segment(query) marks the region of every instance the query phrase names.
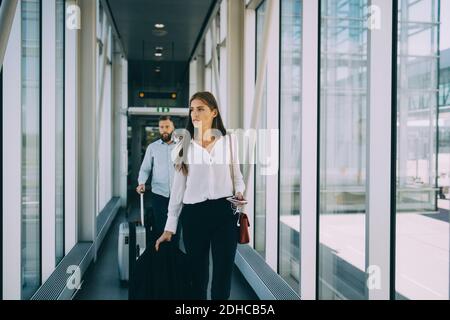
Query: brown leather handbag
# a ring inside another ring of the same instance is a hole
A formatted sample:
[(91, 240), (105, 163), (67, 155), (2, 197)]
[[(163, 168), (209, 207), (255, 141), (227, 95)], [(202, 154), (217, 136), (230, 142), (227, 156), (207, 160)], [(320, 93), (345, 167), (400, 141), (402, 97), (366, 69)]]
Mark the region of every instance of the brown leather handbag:
[(249, 230), (247, 229), (251, 226), (250, 225), (247, 214), (240, 212), (239, 215), (239, 228), (240, 228), (239, 232), (239, 236), (238, 243), (241, 244), (248, 244), (250, 241)]
[[(238, 243), (241, 244), (248, 244), (250, 241), (249, 229), (250, 225), (248, 217), (246, 213), (240, 211), (240, 208), (237, 208), (237, 212), (235, 213), (239, 214), (238, 226), (239, 228), (239, 236)], [(231, 165), (230, 164), (231, 172), (231, 176), (233, 188), (233, 197), (235, 194), (235, 187), (233, 159), (234, 159), (233, 153), (233, 149), (231, 135), (229, 137), (230, 141), (230, 145)]]

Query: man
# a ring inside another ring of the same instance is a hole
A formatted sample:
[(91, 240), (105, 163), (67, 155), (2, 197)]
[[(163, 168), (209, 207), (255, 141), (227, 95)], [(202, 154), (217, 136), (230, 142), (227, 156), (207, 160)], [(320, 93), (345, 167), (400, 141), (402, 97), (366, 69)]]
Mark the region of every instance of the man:
[(154, 223), (153, 228), (155, 237), (159, 237), (163, 233), (167, 218), (167, 214), (171, 188), (174, 174), (174, 166), (171, 157), (171, 153), (176, 144), (173, 137), (174, 125), (169, 116), (162, 116), (159, 120), (159, 125), (160, 139), (152, 143), (147, 147), (144, 159), (139, 172), (137, 193), (145, 193), (145, 184), (152, 171), (151, 188), (151, 198), (154, 216)]

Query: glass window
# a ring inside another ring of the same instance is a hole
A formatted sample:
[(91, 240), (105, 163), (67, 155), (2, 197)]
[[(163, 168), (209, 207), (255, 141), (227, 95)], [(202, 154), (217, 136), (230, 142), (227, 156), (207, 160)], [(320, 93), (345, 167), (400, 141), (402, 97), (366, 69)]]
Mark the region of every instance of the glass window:
[(213, 90), (212, 81), (213, 83), (212, 77), (213, 72), (212, 74), (211, 62), (209, 65), (205, 67), (205, 80), (204, 78), (205, 86), (205, 90), (212, 92)]
[[(398, 9), (397, 116), (397, 188), (396, 219), (396, 255), (395, 290), (397, 299), (449, 299), (449, 214), (448, 200), (437, 203), (437, 163), (444, 160), (448, 171), (449, 153), (444, 148), (439, 150), (443, 153), (436, 157), (438, 148), (437, 139), (438, 102), (440, 73), (444, 74), (440, 80), (445, 80), (445, 74), (449, 71), (445, 60), (449, 36), (449, 21), (439, 29), (440, 11), (443, 18), (449, 19), (448, 10), (449, 1), (429, 0), (410, 1), (400, 0)], [(439, 183), (448, 184), (444, 177)], [(440, 46), (440, 39), (443, 39), (443, 47)]]
[(450, 1), (442, 1), (440, 4), (440, 22), (439, 61), (439, 107), (438, 111), (439, 115), (438, 128), (439, 126), (438, 141), (438, 146), (439, 150), (438, 157), (438, 183), (439, 193), (438, 206), (439, 210), (450, 210), (450, 200), (450, 150)]
[[(0, 275), (3, 275), (3, 211), (2, 209), (0, 216)], [(2, 69), (0, 66), (0, 108), (3, 113), (3, 84)], [(3, 276), (0, 276), (0, 297), (3, 297)], [(0, 163), (1, 169), (0, 167), (2, 178), (3, 176), (3, 156)], [(2, 137), (0, 144), (2, 145), (0, 147), (2, 151), (3, 149), (3, 139)], [(1, 198), (1, 203), (3, 203), (3, 194), (2, 192), (0, 196)], [(1, 131), (3, 134), (3, 127), (1, 127)], [(1, 7), (2, 0), (0, 0), (0, 5)], [(3, 126), (3, 120), (0, 125)]]
[(321, 79), (320, 100), (320, 184), (319, 253), (319, 270), (318, 295), (319, 299), (367, 299), (365, 282), (365, 268), (366, 252), (365, 248), (366, 210), (365, 202), (366, 192), (366, 145), (368, 65), (368, 35), (365, 26), (365, 19), (368, 4), (368, 0), (321, 0), (321, 38), (320, 45), (321, 59), (320, 75)]
[(227, 33), (227, 25), (228, 13), (227, 15), (228, 0), (222, 0), (221, 4), (220, 5), (220, 29), (219, 43), (221, 43), (226, 39)]
[(112, 73), (111, 66), (107, 64), (104, 71), (103, 100), (102, 110), (99, 117), (100, 128), (99, 131), (100, 136), (99, 139), (99, 150), (98, 159), (99, 166), (98, 171), (99, 205), (99, 209), (98, 213), (102, 210), (111, 199), (113, 195), (112, 192), (112, 176), (113, 172), (112, 167), (112, 161), (113, 157), (112, 150), (112, 108), (111, 85)]
[(100, 16), (103, 20), (102, 24), (104, 28), (102, 31), (102, 36), (105, 40), (98, 55), (98, 75), (97, 77), (98, 93), (97, 101), (102, 100), (97, 111), (98, 123), (98, 163), (97, 173), (98, 181), (98, 190), (97, 188), (98, 202), (97, 215), (101, 212), (112, 197), (112, 176), (113, 172), (112, 167), (112, 126), (112, 89), (111, 85), (112, 77), (112, 64), (111, 60), (112, 34), (112, 29), (107, 19), (106, 13), (103, 11)]
[(56, 265), (60, 262), (64, 255), (64, 41), (65, 19), (65, 0), (56, 0), (56, 124), (56, 208)]
[(21, 30), (22, 40), (21, 75), (22, 86), (21, 90), (22, 118), (22, 211), (21, 215), (22, 221), (21, 257), (22, 265), (21, 271), (22, 291), (22, 299), (29, 299), (40, 285), (41, 277), (40, 223), (41, 218), (40, 209), (40, 196), (41, 192), (40, 179), (40, 64), (40, 0), (22, 0), (21, 5)]
[(212, 50), (213, 46), (211, 36), (211, 30), (209, 27), (208, 29), (205, 36), (205, 63), (206, 65), (210, 63), (212, 59)]
[[(265, 257), (266, 218), (266, 188), (267, 190), (266, 176), (262, 174), (263, 166), (260, 162), (265, 160), (265, 146), (261, 138), (263, 135), (258, 135), (256, 149), (257, 155), (255, 169), (255, 233), (255, 250)], [(262, 50), (263, 32), (265, 16), (266, 2), (264, 1), (256, 10), (256, 66), (258, 66), (261, 58)], [(259, 124), (258, 128), (261, 129), (267, 128), (267, 120), (266, 116), (267, 112), (267, 80), (263, 88), (263, 95), (261, 109), (260, 108)], [(261, 70), (256, 70), (256, 76), (260, 71)]]
[(279, 267), (280, 275), (289, 283), (291, 287), (299, 293), (300, 265), (299, 259), (300, 255), (299, 240), (300, 234), (300, 162), (301, 138), (300, 134), (301, 98), (301, 0), (288, 0), (281, 2), (281, 42), (280, 77), (281, 84), (280, 123), (284, 124), (280, 128), (280, 200), (279, 204), (280, 216)]

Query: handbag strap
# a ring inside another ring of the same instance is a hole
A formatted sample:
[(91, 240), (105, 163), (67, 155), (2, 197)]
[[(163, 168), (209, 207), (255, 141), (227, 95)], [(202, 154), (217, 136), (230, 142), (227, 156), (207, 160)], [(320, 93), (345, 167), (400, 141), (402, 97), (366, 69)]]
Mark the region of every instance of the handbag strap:
[(234, 176), (235, 178), (234, 171), (234, 162), (233, 148), (232, 143), (231, 134), (229, 134), (230, 150), (231, 160), (230, 165), (231, 175), (233, 190), (233, 196), (234, 196), (236, 192), (235, 191), (235, 181)]
[[(234, 197), (236, 192), (235, 187), (235, 181), (234, 176), (235, 178), (234, 167), (234, 160), (233, 145), (232, 141), (231, 134), (229, 136), (230, 146), (230, 150), (231, 162), (230, 166), (232, 183), (233, 189), (233, 195)], [(239, 218), (237, 220), (237, 226), (240, 227), (241, 223), (240, 221), (242, 216), (241, 210), (240, 209), (238, 205), (236, 208), (235, 214), (237, 213), (239, 214)]]

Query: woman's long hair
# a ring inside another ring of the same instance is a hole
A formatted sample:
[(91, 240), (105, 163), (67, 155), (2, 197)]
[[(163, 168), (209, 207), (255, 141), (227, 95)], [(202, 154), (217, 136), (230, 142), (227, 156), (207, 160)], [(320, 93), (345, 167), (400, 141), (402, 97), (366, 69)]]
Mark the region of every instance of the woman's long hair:
[[(197, 99), (203, 101), (212, 111), (216, 110), (218, 115), (214, 118), (211, 129), (215, 129), (220, 131), (224, 137), (227, 132), (222, 120), (220, 112), (218, 106), (217, 102), (213, 94), (209, 92), (197, 92), (191, 97), (189, 102), (189, 106), (191, 106), (192, 101), (197, 100)], [(195, 128), (193, 124), (191, 114), (191, 110), (189, 110), (189, 116), (186, 125), (186, 131), (189, 132), (191, 141), (195, 136)], [(183, 145), (178, 155), (181, 160), (183, 158), (183, 154), (187, 156), (187, 151), (190, 141), (180, 141)], [(181, 163), (177, 164), (176, 169), (182, 172), (186, 177), (188, 174), (188, 167), (186, 163), (182, 160)]]

